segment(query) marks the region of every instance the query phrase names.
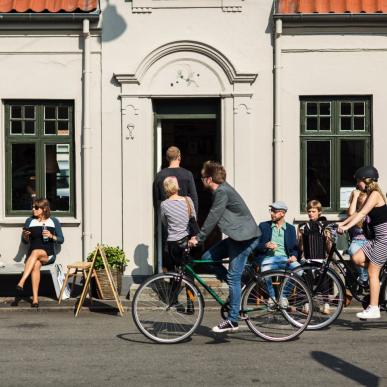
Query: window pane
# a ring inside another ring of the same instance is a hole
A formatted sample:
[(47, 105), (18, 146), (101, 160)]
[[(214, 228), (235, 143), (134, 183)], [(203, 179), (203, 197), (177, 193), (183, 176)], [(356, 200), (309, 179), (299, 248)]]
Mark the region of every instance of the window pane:
[(366, 164), (365, 155), (365, 141), (361, 140), (341, 140), (341, 160), (340, 167), (341, 178), (340, 187), (354, 187), (355, 183), (353, 176), (355, 171), (362, 166)]
[(69, 133), (69, 122), (67, 121), (58, 121), (58, 135), (68, 135)]
[(35, 121), (25, 121), (25, 134), (34, 134), (35, 132)]
[(35, 196), (36, 167), (35, 166), (35, 144), (12, 144), (12, 178), (11, 176), (12, 201), (11, 205), (13, 210), (31, 210), (32, 201)]
[(364, 117), (354, 117), (354, 130), (364, 131), (363, 130), (365, 129), (364, 124)]
[(354, 103), (354, 114), (357, 115), (364, 115), (365, 113), (365, 106), (364, 102), (358, 102)]
[(347, 102), (342, 102), (341, 105), (341, 115), (351, 115), (351, 103)]
[(350, 117), (341, 117), (340, 123), (341, 121), (341, 127), (340, 127), (342, 131), (349, 131), (353, 128), (351, 128), (351, 124), (352, 118)]
[(330, 175), (331, 167), (331, 162), (330, 141), (307, 141), (307, 148), (307, 201), (312, 200), (319, 200), (324, 207), (331, 207), (331, 199), (330, 195), (331, 179)]
[(321, 103), (320, 106), (320, 115), (329, 115), (331, 114), (330, 109), (330, 103)]
[(68, 119), (68, 107), (58, 107), (58, 119)]
[(56, 134), (56, 128), (55, 121), (45, 121), (45, 134)]
[(22, 134), (22, 121), (11, 121), (11, 134)]
[(317, 115), (317, 103), (313, 103), (309, 102), (307, 104), (307, 115)]
[(26, 106), (24, 107), (25, 111), (25, 118), (27, 118), (34, 119), (35, 117), (35, 107), (33, 106)]
[(55, 109), (56, 111), (55, 107), (46, 106), (45, 109), (45, 119), (56, 119), (56, 118)]
[(46, 196), (49, 200), (51, 205), (51, 209), (57, 211), (69, 211), (70, 207), (70, 146), (67, 144), (57, 144), (55, 145), (46, 145), (45, 160), (46, 191)]
[(308, 117), (307, 120), (306, 130), (315, 131), (317, 131), (317, 118), (312, 118)]
[(323, 131), (330, 131), (330, 117), (320, 117), (320, 130)]
[(22, 118), (22, 110), (21, 106), (12, 106), (11, 109), (11, 118)]

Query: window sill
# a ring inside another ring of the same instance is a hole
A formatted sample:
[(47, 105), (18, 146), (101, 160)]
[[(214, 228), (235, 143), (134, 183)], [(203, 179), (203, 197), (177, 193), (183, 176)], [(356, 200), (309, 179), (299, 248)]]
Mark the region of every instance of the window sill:
[[(21, 216), (17, 217), (12, 217), (0, 218), (0, 227), (14, 226), (18, 226), (22, 227), (24, 224), (25, 219), (29, 216)], [(71, 217), (57, 217), (59, 220), (62, 226), (66, 227), (77, 226), (78, 226), (82, 223), (79, 219)]]

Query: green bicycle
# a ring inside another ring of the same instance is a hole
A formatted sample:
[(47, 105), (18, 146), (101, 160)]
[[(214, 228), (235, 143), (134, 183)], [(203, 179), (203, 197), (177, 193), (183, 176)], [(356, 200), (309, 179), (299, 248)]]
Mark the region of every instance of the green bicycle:
[[(204, 312), (204, 298), (196, 282), (203, 286), (207, 291), (221, 307), (222, 318), (228, 317), (228, 302), (221, 299), (218, 295), (194, 270), (193, 265), (214, 264), (214, 261), (198, 260), (191, 260), (187, 254), (184, 262), (176, 268), (176, 272), (172, 272), (157, 274), (150, 277), (137, 289), (132, 302), (132, 315), (135, 323), (140, 332), (150, 339), (158, 343), (177, 343), (188, 339), (195, 331), (201, 323)], [(312, 308), (306, 309), (304, 305), (312, 301), (309, 289), (300, 277), (290, 272), (282, 271), (270, 271), (260, 274), (256, 273), (255, 265), (246, 265), (243, 277), (245, 279), (242, 290), (240, 319), (245, 321), (250, 330), (256, 335), (268, 341), (278, 342), (291, 340), (299, 336), (307, 328), (312, 316)], [(228, 263), (230, 260), (222, 260), (215, 263)]]

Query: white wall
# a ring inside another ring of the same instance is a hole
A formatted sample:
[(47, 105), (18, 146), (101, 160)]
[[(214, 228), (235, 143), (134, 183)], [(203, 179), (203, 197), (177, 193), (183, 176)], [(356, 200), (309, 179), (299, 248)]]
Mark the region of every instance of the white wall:
[(330, 34), (324, 34), (325, 28), (320, 28), (320, 34), (305, 35), (301, 33), (299, 29), (288, 29), (282, 38), (282, 91), (281, 95), (283, 132), (285, 141), (283, 157), (286, 161), (285, 165), (284, 182), (287, 193), (286, 199), (290, 207), (289, 219), (301, 219), (305, 217), (299, 212), (300, 194), (300, 106), (299, 97), (317, 95), (321, 96), (342, 95), (372, 95), (373, 99), (372, 111), (373, 115), (373, 150), (374, 164), (379, 170), (381, 177), (380, 181), (381, 185), (386, 181), (387, 167), (384, 158), (387, 138), (385, 134), (386, 127), (384, 114), (387, 101), (386, 93), (387, 75), (385, 70), (387, 65), (387, 30), (374, 33), (369, 30), (351, 29), (345, 36), (342, 30), (330, 30)]

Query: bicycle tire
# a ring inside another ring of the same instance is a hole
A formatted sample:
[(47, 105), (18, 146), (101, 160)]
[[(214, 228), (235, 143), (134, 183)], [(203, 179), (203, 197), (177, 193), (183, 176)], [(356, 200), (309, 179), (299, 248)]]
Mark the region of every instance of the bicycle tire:
[(135, 323), (140, 332), (150, 339), (158, 343), (170, 344), (180, 342), (189, 338), (195, 331), (200, 324), (202, 320), (204, 312), (204, 301), (200, 291), (192, 282), (176, 273), (161, 273), (148, 278), (137, 290), (132, 301), (132, 316)]
[[(337, 319), (341, 313), (345, 302), (345, 287), (342, 281), (335, 271), (330, 268), (327, 269), (326, 278), (328, 287), (320, 286), (320, 288), (316, 289), (319, 279), (319, 271), (322, 265), (318, 263), (314, 263), (298, 267), (292, 272), (300, 276), (311, 290), (313, 311), (312, 317), (307, 329), (310, 330), (319, 330), (327, 327)], [(325, 307), (327, 303), (330, 307)]]
[[(247, 286), (242, 296), (242, 311), (246, 318), (246, 323), (251, 331), (258, 336), (268, 341), (280, 342), (292, 340), (299, 336), (307, 327), (312, 316), (312, 309), (305, 313), (302, 308), (305, 303), (312, 303), (312, 298), (309, 289), (300, 277), (291, 273), (277, 270), (264, 272)], [(288, 304), (284, 306), (282, 302), (287, 286), (289, 293), (286, 298)], [(269, 288), (271, 282), (275, 293), (275, 297), (269, 297)]]

